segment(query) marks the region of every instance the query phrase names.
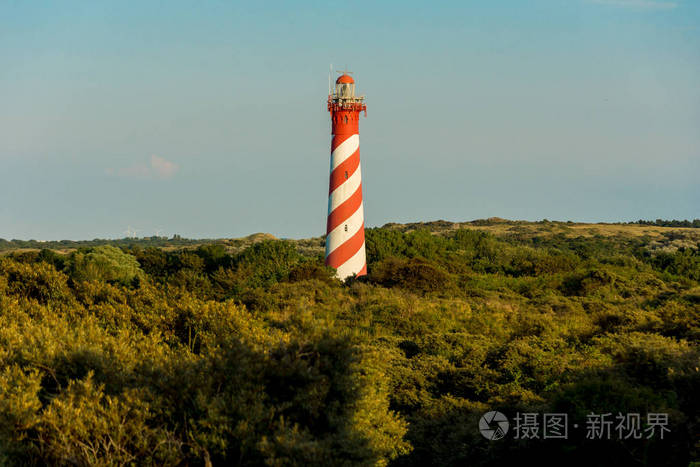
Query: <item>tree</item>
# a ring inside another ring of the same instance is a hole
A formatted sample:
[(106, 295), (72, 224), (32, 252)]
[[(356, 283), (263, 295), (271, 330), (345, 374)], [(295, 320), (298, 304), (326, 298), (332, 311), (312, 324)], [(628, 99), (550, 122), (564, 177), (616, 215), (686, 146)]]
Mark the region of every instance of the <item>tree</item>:
[(85, 252), (76, 252), (71, 255), (68, 262), (68, 270), (71, 277), (75, 280), (81, 281), (98, 280), (128, 285), (132, 283), (135, 279), (143, 274), (136, 258), (115, 247), (108, 245), (104, 245), (89, 249)]

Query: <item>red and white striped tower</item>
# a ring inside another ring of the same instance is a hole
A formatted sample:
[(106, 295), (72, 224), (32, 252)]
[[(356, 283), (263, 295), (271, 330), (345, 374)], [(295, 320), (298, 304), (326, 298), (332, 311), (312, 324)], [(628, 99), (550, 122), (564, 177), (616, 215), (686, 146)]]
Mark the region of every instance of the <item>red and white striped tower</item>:
[(367, 274), (365, 251), (364, 223), (359, 144), (359, 116), (361, 111), (367, 112), (363, 96), (355, 97), (355, 80), (345, 71), (336, 81), (333, 93), (328, 96), (328, 109), (331, 115), (332, 135), (326, 247), (326, 265), (336, 268), (338, 277), (342, 280), (353, 275), (361, 276)]

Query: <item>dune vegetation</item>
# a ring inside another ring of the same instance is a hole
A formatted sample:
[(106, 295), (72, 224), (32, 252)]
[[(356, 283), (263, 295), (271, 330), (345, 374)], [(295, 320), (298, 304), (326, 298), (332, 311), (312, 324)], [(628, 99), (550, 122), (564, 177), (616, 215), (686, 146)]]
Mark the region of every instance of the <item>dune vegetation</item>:
[[(66, 249), (7, 248), (0, 258), (0, 465), (527, 465), (534, 463), (585, 465), (688, 465), (700, 457), (700, 229), (651, 225), (586, 225), (554, 222), (526, 223), (493, 220), (468, 224), (436, 223), (386, 226), (365, 231), (369, 275), (340, 283), (323, 263), (323, 239), (281, 240), (260, 236), (248, 242), (226, 240), (149, 245), (135, 241), (103, 242)], [(669, 418), (667, 435), (629, 439), (587, 439), (585, 430), (570, 428), (568, 439), (485, 439), (477, 429), (480, 416), (495, 409), (513, 419), (516, 413), (563, 413), (583, 428), (589, 413), (667, 413)]]

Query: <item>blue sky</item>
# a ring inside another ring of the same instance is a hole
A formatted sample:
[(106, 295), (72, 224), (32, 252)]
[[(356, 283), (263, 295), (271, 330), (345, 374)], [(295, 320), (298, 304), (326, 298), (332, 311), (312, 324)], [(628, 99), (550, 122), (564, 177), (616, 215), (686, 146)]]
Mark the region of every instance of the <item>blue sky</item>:
[(329, 64), (354, 70), (359, 91), (368, 95), (368, 118), (361, 120), (361, 146), (366, 225), (442, 219), (460, 221), (493, 216), (528, 220), (619, 221), (700, 216), (700, 2), (689, 0), (534, 0), (530, 1), (386, 2), (1, 2), (0, 15), (0, 238), (78, 239), (123, 237), (127, 227), (140, 230), (138, 235), (177, 234), (189, 237), (234, 237), (262, 231), (282, 237), (301, 238), (325, 233), (330, 132), (325, 103)]

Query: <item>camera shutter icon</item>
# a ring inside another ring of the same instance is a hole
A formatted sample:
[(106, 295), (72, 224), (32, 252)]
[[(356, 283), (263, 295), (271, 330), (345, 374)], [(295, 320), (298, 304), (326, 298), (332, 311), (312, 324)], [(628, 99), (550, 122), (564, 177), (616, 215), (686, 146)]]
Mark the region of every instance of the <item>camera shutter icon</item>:
[(503, 438), (506, 434), (509, 428), (509, 423), (507, 417), (503, 414), (497, 411), (491, 411), (484, 414), (479, 421), (479, 430), (484, 437), (489, 440), (498, 440)]

